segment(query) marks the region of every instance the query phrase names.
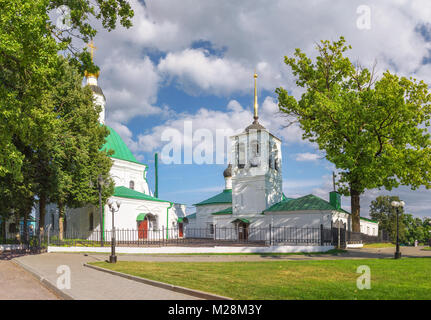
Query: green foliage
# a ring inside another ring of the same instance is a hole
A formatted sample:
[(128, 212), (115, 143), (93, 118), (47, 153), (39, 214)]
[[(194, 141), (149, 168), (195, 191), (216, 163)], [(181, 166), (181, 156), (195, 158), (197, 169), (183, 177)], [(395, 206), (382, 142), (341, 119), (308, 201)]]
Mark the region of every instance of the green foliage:
[[(37, 198), (42, 204), (47, 200), (59, 202), (72, 207), (88, 203), (97, 203), (97, 191), (89, 184), (101, 174), (107, 177), (111, 163), (105, 152), (99, 151), (107, 134), (107, 129), (99, 125), (97, 118), (98, 110), (93, 106), (91, 91), (87, 88), (80, 88), (84, 70), (94, 73), (100, 69), (93, 64), (87, 49), (81, 50), (72, 46), (72, 38), (87, 42), (96, 35), (96, 29), (89, 23), (100, 19), (104, 28), (109, 31), (115, 28), (118, 21), (123, 27), (130, 27), (133, 13), (127, 0), (0, 0), (0, 150), (0, 189), (1, 216), (6, 219), (10, 216), (12, 211), (21, 216), (29, 213)], [(70, 10), (70, 29), (60, 29), (57, 24), (58, 20), (52, 21), (49, 14), (62, 5), (66, 5)], [(104, 200), (113, 192), (112, 181), (104, 190)], [(58, 55), (69, 51), (68, 63)]]
[(365, 190), (384, 187), (388, 190), (403, 185), (408, 185), (415, 189), (422, 185), (431, 188), (431, 141), (429, 132), (431, 109), (431, 96), (428, 92), (426, 83), (411, 78), (399, 77), (386, 71), (379, 80), (375, 80), (375, 72), (359, 66), (354, 66), (344, 54), (351, 47), (346, 44), (343, 36), (336, 42), (322, 41), (317, 47), (318, 55), (314, 62), (298, 48), (293, 58), (285, 57), (285, 63), (290, 66), (296, 79), (296, 84), (305, 90), (299, 100), (282, 88), (275, 89), (278, 95), (280, 111), (284, 112), (291, 122), (298, 122), (304, 132), (303, 138), (316, 143), (320, 149), (325, 151), (327, 160), (335, 164), (340, 171), (338, 184), (339, 192), (352, 197), (352, 214), (354, 230), (359, 227), (359, 197)]
[[(401, 244), (413, 245), (416, 239), (420, 243), (428, 243), (431, 236), (431, 226), (429, 217), (422, 219), (413, 217), (413, 215), (404, 212), (404, 208), (400, 207), (399, 210), (399, 236)], [(379, 222), (379, 229), (388, 232), (393, 242), (395, 242), (396, 236), (396, 212), (391, 205), (391, 202), (400, 200), (398, 196), (380, 196), (371, 202), (370, 209), (370, 216), (375, 220)]]

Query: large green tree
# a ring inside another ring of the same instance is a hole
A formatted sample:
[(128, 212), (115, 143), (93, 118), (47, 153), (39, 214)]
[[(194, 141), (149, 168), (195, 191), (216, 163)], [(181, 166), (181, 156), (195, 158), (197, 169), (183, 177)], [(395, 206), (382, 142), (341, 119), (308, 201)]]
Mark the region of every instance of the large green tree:
[[(82, 77), (74, 66), (69, 65), (68, 61), (64, 60), (60, 66), (57, 75), (57, 84), (52, 92), (52, 101), (56, 118), (55, 132), (52, 139), (46, 144), (45, 153), (41, 160), (50, 167), (50, 177), (41, 175), (40, 191), (44, 190), (43, 182), (49, 181), (50, 185), (49, 201), (56, 203), (59, 209), (59, 215), (60, 237), (63, 233), (63, 221), (66, 207), (73, 208), (82, 207), (87, 204), (98, 204), (98, 192), (93, 186), (101, 174), (107, 181), (112, 162), (107, 151), (102, 149), (109, 131), (105, 126), (100, 125), (99, 120), (100, 106), (94, 105), (92, 92), (89, 87), (82, 87)], [(103, 198), (104, 200), (113, 193), (113, 181), (104, 188)]]
[[(15, 138), (36, 149), (48, 138), (52, 128), (54, 115), (46, 103), (46, 97), (52, 89), (54, 78), (57, 70), (58, 58), (58, 52), (67, 52), (72, 53), (74, 61), (82, 73), (86, 70), (90, 72), (97, 70), (90, 58), (89, 53), (79, 45), (79, 40), (87, 42), (95, 36), (97, 32), (90, 22), (101, 20), (104, 28), (110, 30), (114, 29), (118, 21), (125, 27), (131, 26), (131, 19), (134, 15), (127, 0), (20, 0), (0, 0), (0, 150), (0, 176), (9, 173), (19, 176), (24, 156), (12, 142)], [(62, 6), (66, 6), (65, 14), (55, 15), (54, 11)], [(51, 20), (50, 13), (59, 19)]]
[(296, 79), (296, 85), (304, 90), (300, 98), (296, 98), (282, 87), (275, 90), (278, 95), (280, 111), (287, 115), (289, 123), (298, 122), (303, 132), (303, 138), (315, 143), (326, 153), (326, 159), (335, 164), (339, 171), (338, 189), (342, 194), (351, 196), (352, 224), (353, 231), (360, 232), (360, 196), (365, 190), (384, 187), (388, 190), (403, 185), (408, 185), (415, 189), (422, 185), (431, 188), (431, 141), (429, 132), (431, 109), (431, 97), (426, 83), (410, 78), (400, 77), (387, 71), (378, 80), (374, 71), (354, 64), (344, 55), (350, 47), (346, 45), (345, 40), (342, 36), (337, 42), (323, 41), (317, 45), (317, 56), (314, 61), (299, 49), (295, 51), (294, 57), (285, 57), (285, 63), (290, 66)]

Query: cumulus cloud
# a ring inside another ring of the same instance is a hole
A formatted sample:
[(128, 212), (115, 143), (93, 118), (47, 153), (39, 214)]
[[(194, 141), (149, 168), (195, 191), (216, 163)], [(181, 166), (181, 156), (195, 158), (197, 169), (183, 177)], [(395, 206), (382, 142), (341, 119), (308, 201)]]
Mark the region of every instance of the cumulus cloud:
[(300, 162), (309, 161), (316, 161), (322, 158), (318, 154), (312, 153), (306, 152), (308, 153), (300, 153), (296, 154), (295, 160)]

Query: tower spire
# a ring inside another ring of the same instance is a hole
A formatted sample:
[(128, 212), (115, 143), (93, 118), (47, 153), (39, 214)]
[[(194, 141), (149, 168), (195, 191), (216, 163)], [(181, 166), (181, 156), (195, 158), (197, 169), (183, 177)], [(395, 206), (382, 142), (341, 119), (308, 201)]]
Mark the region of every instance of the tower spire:
[(254, 87), (255, 85), (254, 92), (254, 122), (257, 123), (258, 117), (258, 107), (257, 90), (257, 80), (258, 76), (255, 70), (254, 77)]
[[(95, 73), (91, 73), (87, 71), (85, 71), (85, 76), (87, 79), (87, 84), (90, 84), (97, 85), (97, 79), (99, 76), (99, 72)], [(94, 44), (94, 42), (92, 39), (91, 42), (86, 44), (86, 46), (90, 48), (91, 60), (93, 63), (94, 61), (94, 51), (98, 49), (97, 48)]]

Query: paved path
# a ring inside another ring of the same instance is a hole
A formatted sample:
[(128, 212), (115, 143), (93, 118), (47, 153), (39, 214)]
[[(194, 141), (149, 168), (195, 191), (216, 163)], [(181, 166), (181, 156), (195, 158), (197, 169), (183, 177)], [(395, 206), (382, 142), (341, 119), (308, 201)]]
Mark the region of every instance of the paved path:
[(10, 260), (16, 256), (9, 254), (0, 254), (0, 300), (54, 300), (59, 299), (56, 295), (41, 284), (37, 279)]
[(36, 272), (47, 280), (53, 285), (56, 285), (58, 277), (61, 275), (56, 273), (58, 267), (64, 265), (69, 267), (71, 271), (71, 289), (64, 289), (62, 291), (74, 299), (85, 300), (183, 300), (198, 299), (191, 296), (152, 286), (130, 280), (92, 269), (82, 266), (87, 262), (98, 261), (94, 257), (81, 254), (46, 253), (44, 254), (23, 256), (15, 259), (20, 263)]

